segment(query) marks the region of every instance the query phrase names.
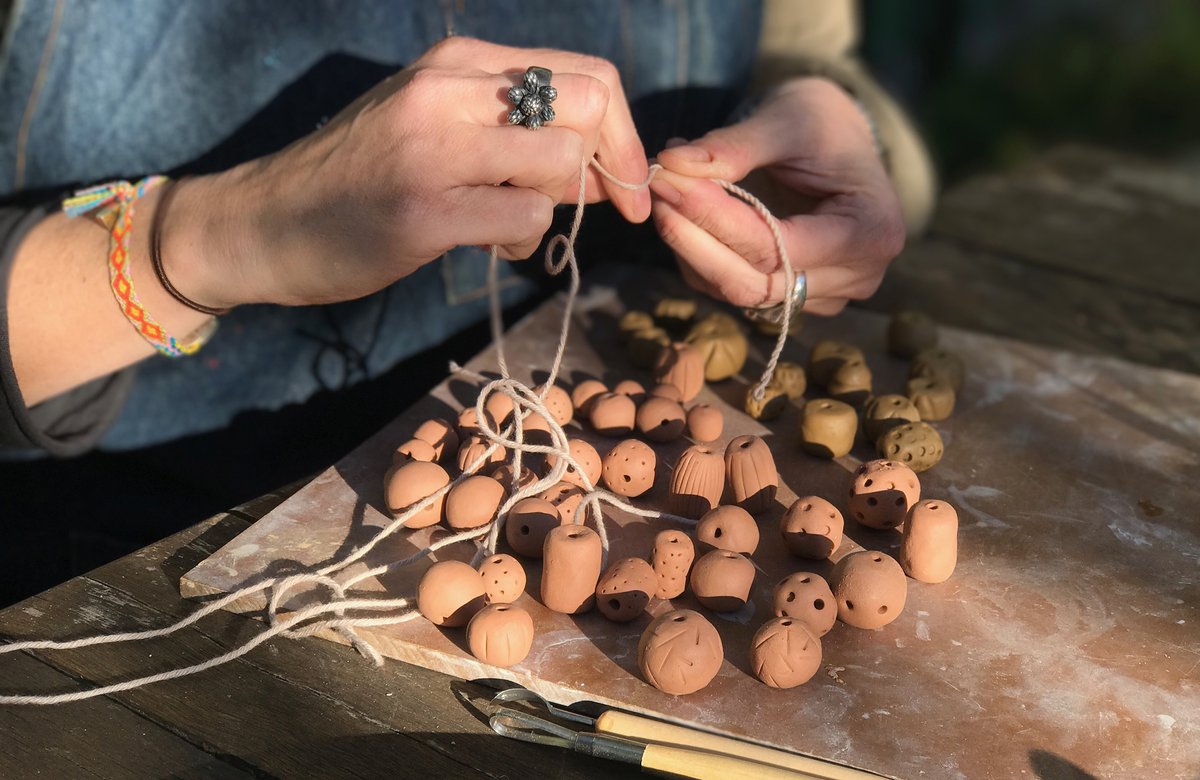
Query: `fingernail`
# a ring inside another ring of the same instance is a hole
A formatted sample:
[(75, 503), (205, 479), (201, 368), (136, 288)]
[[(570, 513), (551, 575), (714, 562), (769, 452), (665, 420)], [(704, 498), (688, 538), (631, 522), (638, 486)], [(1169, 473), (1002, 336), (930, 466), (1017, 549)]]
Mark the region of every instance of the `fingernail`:
[(650, 187), (651, 191), (661, 199), (673, 205), (677, 205), (681, 202), (682, 197), (678, 190), (659, 176), (651, 182)]
[(666, 141), (665, 148), (668, 149), (672, 149), (687, 145), (688, 142), (686, 138), (680, 137), (671, 137)]
[(685, 145), (669, 149), (671, 154), (685, 161), (701, 163), (708, 163), (712, 162), (712, 156), (708, 150), (702, 147), (695, 145)]

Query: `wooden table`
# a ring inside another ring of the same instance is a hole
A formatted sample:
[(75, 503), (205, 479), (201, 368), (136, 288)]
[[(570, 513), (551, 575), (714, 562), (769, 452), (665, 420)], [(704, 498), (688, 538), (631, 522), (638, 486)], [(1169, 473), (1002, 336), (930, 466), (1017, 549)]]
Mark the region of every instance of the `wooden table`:
[[(193, 677), (65, 707), (0, 709), (0, 776), (9, 777), (283, 776), (596, 776), (627, 774), (622, 768), (497, 738), (450, 696), (449, 677), (396, 663), (369, 671), (351, 650), (325, 642), (278, 640), (226, 666)], [(1016, 174), (973, 180), (948, 195), (930, 236), (911, 245), (870, 307), (889, 310), (911, 305), (933, 310), (943, 322), (1056, 346), (1200, 373), (1200, 267), (1193, 260), (1200, 238), (1200, 186), (1151, 165), (1096, 150), (1065, 149)], [(61, 636), (162, 626), (194, 608), (178, 597), (179, 577), (296, 490), (297, 484), (205, 522), (0, 613), (0, 633), (10, 636)], [(68, 653), (19, 654), (0, 658), (0, 686), (5, 690), (62, 690), (198, 661), (240, 643), (256, 627), (241, 618), (218, 613), (168, 640)], [(1050, 757), (1031, 760), (1031, 777), (1080, 777), (1069, 765)]]

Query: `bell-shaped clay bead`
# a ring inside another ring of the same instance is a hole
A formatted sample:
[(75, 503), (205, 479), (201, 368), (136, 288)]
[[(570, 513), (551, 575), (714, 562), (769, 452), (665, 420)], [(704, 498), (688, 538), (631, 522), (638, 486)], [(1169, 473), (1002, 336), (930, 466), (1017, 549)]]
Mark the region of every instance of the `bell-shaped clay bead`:
[(705, 443), (715, 441), (722, 436), (724, 421), (722, 413), (715, 407), (705, 404), (698, 404), (689, 410), (686, 418), (688, 434), (695, 442)]
[(417, 594), (418, 611), (435, 625), (450, 627), (464, 626), (486, 604), (486, 593), (480, 573), (465, 562), (453, 560), (436, 562), (425, 572), (418, 583)]
[(820, 457), (831, 458), (841, 457), (849, 453), (852, 448), (857, 430), (857, 413), (853, 407), (843, 402), (831, 399), (815, 399), (802, 406), (800, 432), (802, 449), (809, 454)]
[(646, 400), (638, 409), (635, 420), (637, 429), (645, 438), (655, 442), (669, 442), (679, 438), (683, 433), (686, 423), (686, 416), (681, 405), (668, 399), (652, 397)]
[(865, 629), (879, 628), (895, 620), (904, 608), (907, 592), (907, 580), (901, 566), (892, 558), (884, 553), (872, 551), (858, 551), (840, 559), (831, 572), (830, 583), (838, 605), (838, 618), (849, 625)]
[(629, 438), (615, 446), (605, 457), (603, 461), (602, 472), (605, 484), (616, 494), (628, 497), (635, 497), (643, 494), (654, 484), (656, 457), (654, 451), (643, 442)]
[(638, 664), (643, 677), (650, 684), (668, 694), (685, 695), (698, 691), (708, 685), (719, 671), (724, 657), (722, 642), (718, 633), (709, 621), (700, 614), (691, 610), (677, 610), (663, 614), (652, 621), (640, 638), (638, 646)]
[(846, 362), (857, 359), (865, 362), (863, 354), (860, 349), (852, 345), (832, 340), (822, 340), (814, 344), (810, 356), (808, 371), (808, 379), (820, 387), (827, 387), (838, 368)]
[(639, 558), (624, 558), (611, 565), (601, 578), (596, 589), (596, 602), (598, 610), (607, 618), (616, 622), (627, 622), (638, 618), (645, 610), (658, 587), (658, 581), (654, 570), (648, 562)]
[(473, 475), (462, 480), (454, 485), (446, 496), (445, 507), (445, 517), (447, 525), (452, 529), (459, 530), (483, 526), (495, 519), (497, 511), (505, 496), (505, 487), (491, 476)]
[(872, 395), (872, 375), (865, 361), (856, 357), (845, 362), (836, 369), (827, 383), (827, 390), (832, 397), (857, 408), (863, 407)]
[(619, 437), (628, 435), (634, 427), (636, 416), (636, 407), (632, 399), (625, 395), (611, 392), (599, 395), (591, 401), (590, 421), (593, 428), (602, 435), (612, 437)]
[(953, 413), (955, 402), (955, 392), (947, 380), (934, 377), (919, 377), (908, 380), (906, 387), (906, 393), (920, 415), (920, 419), (928, 421), (944, 420)]
[(475, 470), (475, 474), (487, 474), (505, 459), (505, 451), (503, 447), (497, 446), (490, 455), (485, 455), (491, 445), (488, 441), (478, 436), (472, 435), (464, 439), (457, 454), (457, 464), (460, 471), (465, 473), (474, 464), (482, 458), (485, 458)]
[(752, 562), (741, 554), (726, 550), (714, 550), (702, 556), (693, 567), (690, 578), (691, 590), (701, 605), (716, 612), (735, 612), (747, 604), (756, 569)]
[(759, 680), (771, 687), (781, 689), (793, 688), (810, 680), (821, 666), (822, 652), (820, 639), (804, 622), (788, 617), (777, 617), (765, 623), (754, 635), (751, 644), (751, 666)]
[(672, 514), (693, 518), (698, 518), (719, 504), (725, 486), (725, 462), (723, 457), (705, 445), (693, 445), (682, 453), (673, 472), (669, 490), (669, 507)]
[(680, 391), (682, 402), (688, 402), (695, 398), (703, 387), (705, 372), (704, 358), (699, 351), (686, 343), (676, 342), (661, 351), (655, 366), (655, 376), (658, 382), (675, 386)]
[(781, 518), (780, 529), (785, 544), (792, 553), (799, 557), (815, 560), (826, 560), (841, 543), (844, 529), (844, 520), (841, 512), (830, 502), (818, 496), (805, 496), (796, 500)]
[(657, 578), (658, 586), (655, 595), (663, 599), (675, 598), (682, 594), (686, 588), (689, 572), (695, 556), (694, 544), (685, 532), (672, 529), (659, 532), (655, 537), (651, 563)]
[(509, 604), (494, 604), (483, 609), (472, 618), (467, 627), (468, 646), (472, 655), (487, 664), (500, 667), (508, 667), (520, 662), (529, 654), (534, 637), (534, 626), (531, 616), (523, 608)]
[(393, 454), (392, 463), (397, 465), (412, 461), (434, 462), (438, 460), (437, 453), (433, 445), (419, 439), (412, 439), (399, 446)]
[(546, 536), (543, 551), (543, 570), (541, 582), (542, 603), (550, 610), (566, 614), (579, 614), (590, 610), (594, 604), (595, 590), (601, 573), (602, 551), (600, 539), (596, 532), (586, 526), (571, 524), (552, 529)]
[(543, 547), (546, 535), (554, 528), (563, 524), (556, 505), (547, 500), (539, 497), (531, 497), (518, 502), (508, 513), (505, 523), (506, 538), (510, 547), (519, 555), (531, 558), (541, 558), (543, 551)]
[(436, 454), (436, 459), (452, 458), (457, 452), (459, 447), (459, 438), (455, 427), (443, 419), (434, 418), (426, 421), (419, 426), (413, 434), (413, 438), (424, 441), (433, 446)]
[(823, 636), (831, 630), (837, 618), (837, 604), (831, 589), (825, 579), (814, 573), (801, 571), (791, 574), (781, 580), (773, 590), (773, 612), (778, 617), (790, 617), (803, 621), (818, 637)]
[[(393, 516), (398, 516), (423, 499), (449, 484), (450, 478), (445, 469), (435, 463), (413, 461), (391, 468), (385, 477), (384, 493), (386, 505)], [(405, 525), (408, 528), (421, 528), (433, 525), (441, 520), (445, 498), (444, 494), (409, 518)]]
[[(572, 459), (577, 462), (593, 488), (599, 484), (602, 468), (602, 461), (596, 449), (589, 443), (581, 439), (568, 439), (568, 448)], [(568, 464), (561, 480), (582, 487), (584, 483), (580, 473), (574, 466)], [(554, 455), (549, 455), (546, 462), (548, 467), (552, 468), (556, 465), (558, 458)]]
[(863, 420), (863, 428), (868, 441), (874, 444), (879, 438), (890, 430), (908, 422), (920, 421), (921, 417), (916, 407), (907, 397), (895, 394), (876, 396), (867, 406)]
[[(557, 385), (553, 385), (549, 389), (543, 402), (550, 414), (560, 427), (569, 424), (573, 418), (574, 409), (571, 397), (565, 389)], [(534, 390), (538, 395), (543, 391), (544, 385), (540, 385)]]
[(672, 384), (667, 384), (661, 383), (654, 386), (648, 393), (649, 397), (664, 398), (682, 404), (683, 400), (682, 394), (678, 387)]
[(725, 452), (726, 474), (727, 485), (735, 503), (752, 514), (758, 514), (773, 506), (779, 482), (778, 474), (772, 454), (766, 443), (759, 436), (745, 435), (734, 438), (728, 445)]
[(702, 517), (696, 528), (696, 537), (702, 548), (727, 550), (748, 555), (753, 554), (758, 547), (760, 535), (756, 520), (746, 511), (739, 506), (728, 505), (714, 508)]
[(915, 473), (901, 462), (880, 459), (864, 462), (854, 472), (848, 502), (848, 510), (860, 524), (879, 529), (895, 528), (902, 524), (910, 508), (920, 499), (920, 483)]
[(621, 381), (614, 387), (613, 392), (625, 395), (631, 398), (635, 403), (639, 405), (644, 402), (648, 394), (645, 388), (640, 382), (630, 379), (626, 379)]
[(526, 584), (526, 574), (522, 565), (512, 556), (505, 554), (495, 554), (485, 559), (480, 565), (478, 570), (483, 580), (488, 602), (492, 604), (512, 603), (523, 594)]
[(928, 583), (941, 583), (950, 577), (956, 567), (958, 519), (955, 509), (943, 500), (926, 500), (913, 505), (905, 522), (900, 555), (900, 561), (905, 572), (915, 580)]
[(913, 359), (910, 369), (910, 377), (938, 378), (946, 381), (953, 389), (956, 394), (961, 392), (965, 379), (965, 366), (962, 360), (958, 355), (943, 348), (932, 347), (921, 351)]
[(605, 384), (595, 379), (588, 379), (582, 381), (573, 388), (571, 395), (571, 399), (575, 414), (581, 418), (590, 419), (591, 404), (598, 396), (610, 391)]

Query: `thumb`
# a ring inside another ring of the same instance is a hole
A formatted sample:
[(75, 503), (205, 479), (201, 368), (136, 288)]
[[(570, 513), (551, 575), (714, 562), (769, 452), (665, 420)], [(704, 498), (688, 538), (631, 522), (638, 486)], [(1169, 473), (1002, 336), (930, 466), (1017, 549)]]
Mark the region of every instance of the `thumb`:
[(667, 170), (692, 177), (722, 179), (735, 182), (744, 178), (752, 171), (785, 158), (788, 151), (785, 143), (790, 134), (777, 131), (769, 114), (760, 111), (739, 123), (712, 131), (700, 138), (685, 145), (668, 147), (658, 154), (657, 161)]

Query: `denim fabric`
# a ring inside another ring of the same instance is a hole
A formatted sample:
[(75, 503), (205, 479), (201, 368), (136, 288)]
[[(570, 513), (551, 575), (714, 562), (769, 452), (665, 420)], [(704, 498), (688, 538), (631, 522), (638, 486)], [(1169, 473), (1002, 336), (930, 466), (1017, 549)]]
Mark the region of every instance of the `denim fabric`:
[[(449, 32), (516, 46), (547, 46), (596, 54), (618, 65), (650, 155), (673, 133), (691, 137), (722, 123), (740, 97), (753, 63), (761, 16), (758, 0), (358, 0), (209, 0), (181, 3), (164, 0), (17, 0), (0, 51), (0, 198), (19, 191), (167, 171), (175, 173), (217, 170), (274, 150), (312, 130), (380, 78), (412, 61)], [(224, 426), (242, 409), (271, 409), (302, 401), (316, 391), (376, 376), (406, 357), (437, 343), (485, 315), (484, 252), (462, 248), (377, 295), (340, 305), (307, 308), (243, 307), (224, 318), (215, 339), (195, 357), (180, 360), (152, 359), (142, 365), (127, 406), (103, 442), (106, 448), (138, 447)], [(505, 268), (504, 299), (510, 304), (532, 294), (538, 286)], [(437, 376), (413, 379), (431, 385)], [(21, 149), (23, 121), (29, 128)]]

